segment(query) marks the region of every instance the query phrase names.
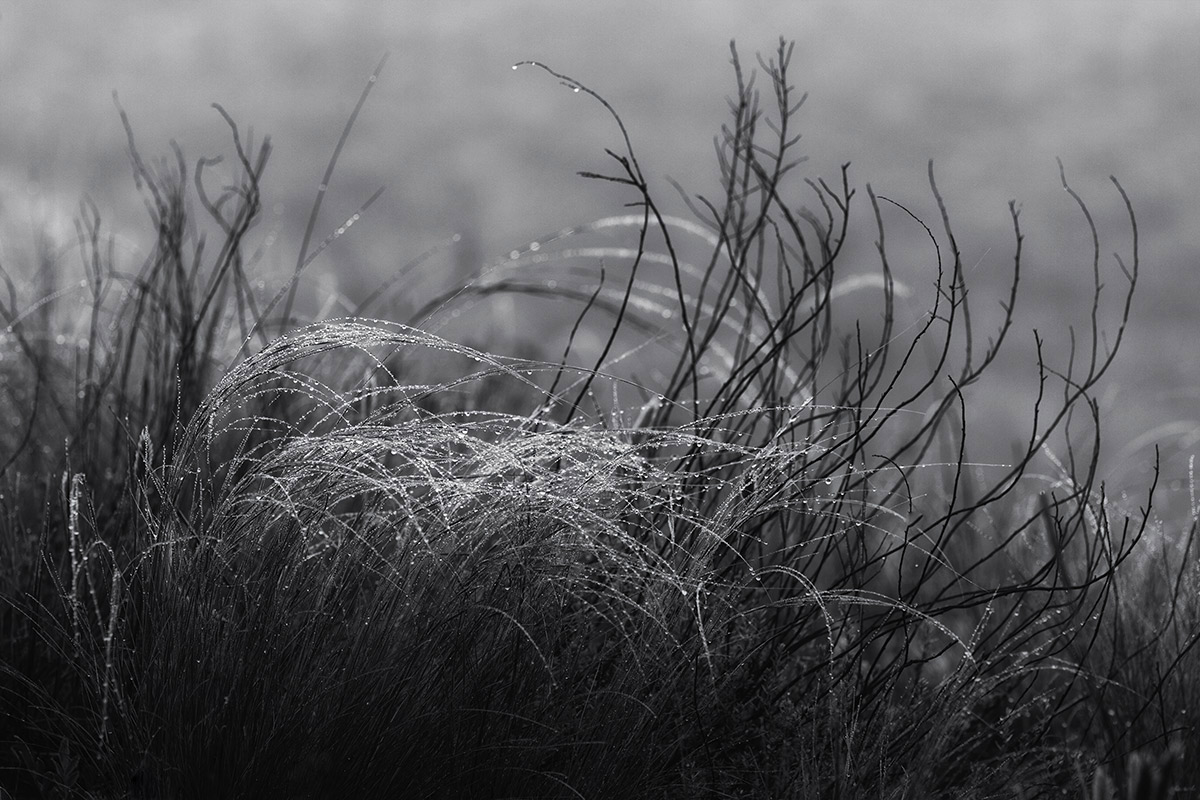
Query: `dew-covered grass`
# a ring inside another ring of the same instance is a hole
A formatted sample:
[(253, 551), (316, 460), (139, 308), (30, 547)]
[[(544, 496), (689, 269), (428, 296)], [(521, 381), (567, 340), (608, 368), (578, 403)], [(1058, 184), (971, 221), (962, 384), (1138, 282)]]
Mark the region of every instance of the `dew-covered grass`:
[[(253, 235), (270, 141), (253, 142), (231, 118), (233, 179), (217, 194), (208, 161), (190, 170), (181, 151), (150, 164), (129, 148), (158, 239), (151, 257), (131, 270), (107, 246), (98, 210), (85, 205), (79, 224), (80, 278), (39, 292), (68, 256), (50, 253), (37, 281), (5, 271), (4, 317), (0, 529), (0, 784), (13, 797), (980, 798), (1187, 796), (1196, 789), (1198, 580), (1193, 542), (1196, 518), (1160, 521), (1143, 497), (1109, 498), (1095, 470), (1103, 424), (1094, 395), (1120, 346), (1140, 269), (1134, 207), (1114, 178), (1129, 221), (1107, 263), (1085, 201), (1061, 180), (1096, 243), (1094, 293), (1120, 296), (1112, 320), (1096, 305), (1066, 364), (1046, 364), (1035, 334), (1033, 363), (1042, 383), (1010, 459), (982, 464), (970, 459), (971, 394), (1015, 332), (1023, 238), (1015, 204), (1011, 292), (999, 298), (972, 295), (947, 207), (929, 168), (939, 219), (922, 222), (897, 201), (853, 186), (848, 168), (831, 181), (792, 181), (799, 105), (784, 44), (751, 75), (736, 59), (730, 121), (716, 139), (723, 196), (685, 197), (690, 219), (662, 212), (615, 110), (585, 84), (541, 68), (609, 111), (618, 131), (609, 174), (592, 176), (628, 191), (629, 208), (516, 248), (462, 287), (417, 291), (436, 254), (419, 257), (342, 319), (299, 320), (303, 268), (325, 245), (306, 235), (291, 282), (259, 291)], [(885, 235), (895, 225), (924, 230), (930, 289), (895, 281)], [(868, 202), (877, 222), (877, 263), (848, 270), (841, 259), (852, 203)], [(525, 342), (519, 354), (487, 346), (498, 314)], [(910, 321), (896, 309), (928, 289), (929, 308)], [(853, 296), (875, 312), (849, 320), (836, 313)]]

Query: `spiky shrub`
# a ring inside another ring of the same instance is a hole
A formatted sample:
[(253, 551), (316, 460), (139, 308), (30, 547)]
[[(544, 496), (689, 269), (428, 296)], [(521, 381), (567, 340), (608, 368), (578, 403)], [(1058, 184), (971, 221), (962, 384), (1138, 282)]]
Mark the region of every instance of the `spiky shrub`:
[[(11, 509), (3, 519), (13, 534), (42, 529), (48, 569), (9, 568), (12, 654), (4, 665), (8, 739), (42, 793), (171, 796), (774, 797), (1003, 797), (1103, 791), (1128, 752), (1195, 738), (1195, 726), (1170, 710), (1196, 690), (1185, 669), (1196, 634), (1196, 610), (1188, 605), (1188, 547), (1166, 561), (1177, 576), (1158, 626), (1174, 637), (1129, 649), (1137, 602), (1157, 581), (1140, 541), (1149, 511), (1124, 522), (1095, 479), (1099, 429), (1092, 395), (1120, 344), (1138, 271), (1136, 225), (1122, 315), (1105, 351), (1095, 303), (1091, 336), (1064, 371), (1043, 364), (1026, 447), (995, 475), (967, 469), (966, 402), (1012, 329), (1023, 241), (1016, 207), (1014, 274), (998, 330), (981, 350), (950, 216), (929, 170), (942, 233), (927, 231), (938, 264), (932, 308), (914, 326), (897, 327), (884, 214), (902, 205), (866, 190), (878, 227), (879, 277), (864, 282), (837, 273), (855, 194), (848, 183), (807, 182), (819, 211), (804, 210), (789, 189), (797, 99), (787, 77), (791, 49), (782, 45), (763, 69), (766, 103), (737, 61), (733, 119), (717, 139), (722, 196), (689, 200), (698, 222), (662, 214), (627, 137), (607, 180), (629, 188), (637, 213), (558, 233), (418, 311), (408, 325), (355, 319), (290, 330), (223, 372), (197, 372), (195, 386), (211, 387), (199, 406), (182, 406), (172, 369), (147, 366), (138, 407), (162, 423), (120, 441), (125, 481), (116, 492), (72, 459), (50, 510)], [(579, 301), (577, 315), (563, 320), (564, 350), (532, 362), (481, 351), (434, 334), (467, 319), (462, 310), (500, 296)], [(245, 286), (239, 235), (230, 242), (219, 290), (164, 329), (165, 365), (213, 363), (187, 354), (202, 318), (251, 339), (271, 323), (266, 310), (227, 300)], [(880, 322), (847, 326), (834, 316), (834, 300), (863, 284), (882, 293)], [(1049, 492), (1029, 490), (1035, 458), (1054, 447), (1068, 453)], [(186, 214), (158, 213), (160, 251), (180, 253)], [(141, 313), (117, 317), (127, 343), (145, 329)], [(161, 291), (146, 298), (182, 310), (188, 295)], [(1093, 422), (1090, 443), (1069, 426), (1081, 411)], [(265, 159), (241, 162), (255, 187)], [(552, 73), (612, 112), (588, 87)], [(28, 574), (55, 587), (53, 603)]]

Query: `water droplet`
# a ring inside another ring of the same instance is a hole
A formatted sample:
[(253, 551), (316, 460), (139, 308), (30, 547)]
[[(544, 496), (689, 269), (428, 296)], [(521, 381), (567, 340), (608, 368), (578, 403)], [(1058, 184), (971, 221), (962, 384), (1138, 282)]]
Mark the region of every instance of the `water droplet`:
[(520, 257), (520, 253), (516, 250), (512, 250), (509, 254), (510, 260), (516, 260)]
[(462, 235), (458, 233), (455, 233), (452, 237), (452, 241), (456, 243), (461, 241), (462, 239)]
[(581, 89), (579, 86), (575, 86), (574, 88), (573, 86), (573, 92), (578, 93), (582, 90)]
[(535, 241), (529, 244), (529, 251), (535, 252), (539, 251), (541, 247), (541, 243)]

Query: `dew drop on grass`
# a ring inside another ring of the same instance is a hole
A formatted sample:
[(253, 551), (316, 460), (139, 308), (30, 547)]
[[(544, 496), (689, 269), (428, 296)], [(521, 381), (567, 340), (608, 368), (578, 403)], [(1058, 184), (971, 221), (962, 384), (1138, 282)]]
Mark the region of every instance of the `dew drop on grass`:
[(509, 254), (510, 260), (516, 260), (520, 257), (520, 253), (516, 250), (512, 250)]
[(530, 251), (535, 252), (539, 251), (541, 247), (540, 242), (535, 241), (530, 243), (529, 247)]

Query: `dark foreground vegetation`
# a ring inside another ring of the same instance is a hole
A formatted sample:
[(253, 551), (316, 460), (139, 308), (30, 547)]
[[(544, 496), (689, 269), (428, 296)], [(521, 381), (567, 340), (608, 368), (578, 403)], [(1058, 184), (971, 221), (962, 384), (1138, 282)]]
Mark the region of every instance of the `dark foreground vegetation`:
[[(298, 321), (303, 269), (322, 248), (305, 235), (293, 280), (261, 292), (252, 240), (270, 142), (250, 142), (231, 119), (232, 167), (174, 156), (147, 164), (129, 139), (134, 171), (158, 235), (150, 258), (131, 268), (114, 255), (97, 209), (83, 205), (76, 246), (23, 273), (4, 265), (0, 357), (0, 781), (5, 797), (168, 798), (1156, 798), (1195, 796), (1199, 784), (1200, 588), (1192, 518), (1169, 526), (1152, 517), (1148, 497), (1108, 498), (1096, 472), (1102, 424), (1093, 395), (1120, 345), (1139, 272), (1136, 218), (1122, 187), (1112, 181), (1131, 223), (1114, 263), (1106, 264), (1085, 202), (1062, 181), (1096, 242), (1092, 315), (1064, 364), (1045, 363), (1040, 338), (1013, 325), (1023, 255), (1020, 217), (1014, 205), (1011, 292), (998, 299), (970, 294), (948, 212), (929, 169), (940, 218), (925, 222), (842, 173), (833, 182), (792, 180), (798, 106), (784, 45), (752, 75), (736, 61), (730, 120), (716, 139), (722, 194), (689, 198), (689, 221), (661, 213), (616, 112), (589, 89), (547, 70), (609, 111), (622, 137), (604, 176), (629, 193), (624, 215), (551, 236), (440, 297), (410, 300), (420, 258), (343, 320)], [(1035, 343), (1040, 391), (1030, 398), (1023, 444), (1003, 466), (969, 462), (971, 391), (1013, 339)], [(451, 334), (499, 298), (566, 315), (542, 351), (519, 358), (468, 346)], [(899, 324), (885, 230), (923, 227), (931, 306), (916, 322)], [(864, 282), (841, 269), (851, 203), (868, 203), (878, 225), (877, 259), (863, 290), (881, 298), (872, 318), (837, 318), (837, 300)], [(1101, 287), (1120, 296), (1115, 320), (1102, 320)]]

